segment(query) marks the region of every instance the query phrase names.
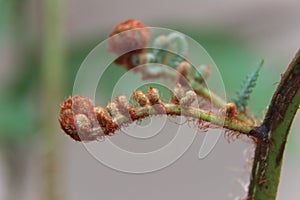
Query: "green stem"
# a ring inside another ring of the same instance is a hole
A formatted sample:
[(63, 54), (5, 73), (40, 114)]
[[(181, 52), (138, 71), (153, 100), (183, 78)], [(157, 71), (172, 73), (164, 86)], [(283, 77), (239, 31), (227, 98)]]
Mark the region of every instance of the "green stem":
[(59, 183), (58, 179), (59, 175), (58, 164), (60, 145), (59, 141), (55, 135), (59, 130), (57, 126), (57, 114), (56, 110), (57, 106), (61, 100), (64, 89), (65, 81), (65, 57), (64, 18), (64, 1), (60, 0), (47, 0), (42, 1), (43, 9), (43, 18), (42, 41), (43, 48), (42, 51), (41, 82), (41, 125), (43, 154), (43, 163), (42, 168), (43, 178), (42, 199), (47, 200), (56, 200), (60, 199), (59, 188)]
[(123, 115), (117, 118), (116, 121), (118, 125), (126, 124), (132, 121), (132, 119), (140, 119), (145, 118), (151, 115), (166, 114), (166, 115), (177, 116), (182, 116), (191, 117), (196, 119), (200, 121), (203, 120), (222, 127), (248, 135), (252, 128), (251, 126), (245, 126), (245, 124), (241, 123), (238, 121), (227, 118), (224, 119), (222, 116), (219, 116), (213, 113), (196, 108), (190, 107), (186, 108), (182, 106), (173, 104), (164, 104), (164, 111), (163, 113), (156, 110), (154, 106), (149, 106), (138, 108), (137, 112), (133, 116), (129, 117)]
[(291, 126), (300, 104), (300, 49), (284, 74), (272, 99), (267, 113), (263, 123), (261, 126), (251, 131), (251, 135), (256, 136), (259, 140), (258, 142), (254, 160), (254, 165), (252, 171), (251, 181), (249, 187), (248, 200), (272, 200), (276, 199), (277, 192), (279, 183), (284, 151)]
[[(225, 100), (213, 92), (203, 85), (195, 82), (191, 86), (196, 93), (207, 99), (211, 102), (218, 107), (225, 109), (227, 104)], [(239, 113), (234, 117), (237, 119), (248, 124), (249, 125), (253, 125), (253, 120), (244, 113)]]
[(225, 108), (226, 106), (226, 101), (222, 98), (218, 96), (218, 95), (211, 91), (206, 87), (205, 86), (195, 82), (195, 83), (191, 85), (191, 86), (196, 93), (201, 95), (203, 97), (207, 99), (215, 105), (221, 108)]

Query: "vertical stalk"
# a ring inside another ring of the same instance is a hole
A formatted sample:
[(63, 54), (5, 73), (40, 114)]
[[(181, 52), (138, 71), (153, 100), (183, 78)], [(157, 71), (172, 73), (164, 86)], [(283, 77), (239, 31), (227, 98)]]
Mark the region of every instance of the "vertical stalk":
[[(2, 148), (0, 153), (4, 156), (6, 166), (5, 172), (7, 177), (5, 181), (7, 188), (6, 200), (17, 200), (21, 199), (24, 192), (24, 188), (26, 168), (26, 157), (28, 156), (28, 152), (26, 146), (30, 141), (19, 140), (18, 136), (23, 134), (22, 133), (16, 132), (9, 132), (6, 134), (16, 134), (12, 138), (8, 137), (1, 137), (0, 144)], [(28, 19), (26, 13), (26, 0), (22, 1), (14, 0), (10, 0), (12, 1), (3, 2), (9, 11), (9, 16), (7, 21), (9, 29), (5, 31), (5, 39), (9, 40), (13, 51), (12, 55), (14, 56), (13, 65), (25, 73), (29, 69), (25, 68), (24, 63), (27, 63), (28, 57), (27, 45), (28, 37), (28, 32), (25, 26)], [(23, 101), (24, 96), (19, 90), (14, 87), (16, 82), (20, 82), (25, 79), (17, 77), (16, 79), (12, 81), (4, 91), (5, 96), (11, 98), (18, 99), (18, 101)]]
[(270, 103), (269, 108), (263, 123), (259, 128), (253, 130), (252, 134), (259, 138), (254, 160), (254, 165), (252, 171), (251, 181), (249, 187), (248, 200), (271, 200), (276, 199), (283, 159), (283, 156), (285, 148), (291, 125), (299, 107), (300, 101), (300, 49), (284, 74)]
[(63, 81), (64, 77), (65, 52), (64, 31), (64, 15), (63, 11), (64, 9), (63, 0), (42, 0), (43, 15), (42, 26), (42, 53), (41, 82), (41, 106), (42, 128), (41, 132), (42, 136), (43, 160), (43, 170), (42, 168), (43, 178), (42, 199), (49, 200), (59, 200), (58, 183), (58, 168), (59, 142), (57, 138), (57, 134), (59, 131), (57, 120), (58, 113), (57, 112), (57, 108), (62, 97), (64, 85)]

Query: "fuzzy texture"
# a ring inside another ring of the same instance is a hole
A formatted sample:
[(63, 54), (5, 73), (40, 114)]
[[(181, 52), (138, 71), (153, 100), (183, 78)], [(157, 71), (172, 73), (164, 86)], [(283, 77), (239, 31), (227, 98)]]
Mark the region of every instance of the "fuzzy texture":
[(94, 130), (99, 129), (99, 124), (96, 117), (94, 112), (94, 108), (91, 101), (87, 98), (82, 96), (76, 95), (77, 96), (67, 98), (61, 105), (60, 117), (59, 119), (60, 125), (64, 132), (72, 138), (77, 141), (92, 141), (98, 138), (93, 134)]
[(231, 119), (232, 119), (238, 114), (237, 109), (235, 104), (231, 102), (230, 102), (226, 104), (226, 116), (230, 118)]
[(117, 96), (113, 102), (108, 102), (106, 108), (98, 106), (93, 106), (90, 100), (84, 97), (79, 96), (69, 97), (61, 106), (60, 119), (59, 119), (61, 126), (65, 133), (77, 141), (93, 141), (107, 135), (109, 136), (113, 135), (120, 127), (125, 126), (134, 121), (139, 120), (154, 115), (172, 115), (191, 117), (201, 121), (207, 121), (212, 123), (221, 127), (223, 126), (248, 134), (250, 127), (246, 127), (240, 122), (228, 118), (224, 120), (223, 116), (218, 113), (214, 113), (200, 109), (197, 105), (193, 106), (193, 103), (197, 100), (197, 96), (195, 92), (190, 90), (184, 93), (183, 89), (178, 85), (173, 91), (169, 102), (162, 101), (160, 97), (159, 90), (155, 88), (149, 87), (146, 95), (140, 91), (134, 91), (132, 100), (136, 102), (131, 105), (125, 96)]

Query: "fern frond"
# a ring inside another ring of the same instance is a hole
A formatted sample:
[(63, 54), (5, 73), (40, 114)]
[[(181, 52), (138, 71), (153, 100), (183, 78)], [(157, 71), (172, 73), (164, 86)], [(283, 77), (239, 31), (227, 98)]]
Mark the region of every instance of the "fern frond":
[(241, 90), (237, 93), (237, 97), (232, 101), (236, 104), (236, 106), (239, 112), (243, 112), (247, 106), (250, 99), (250, 96), (253, 90), (253, 89), (256, 85), (257, 80), (259, 75), (259, 73), (264, 63), (264, 60), (261, 60), (260, 64), (254, 72), (248, 76)]
[[(172, 98), (168, 101), (162, 100), (158, 89), (150, 87), (148, 88), (147, 95), (140, 91), (134, 91), (133, 94), (132, 99), (134, 103), (130, 103), (126, 96), (117, 96), (113, 102), (108, 102), (106, 108), (93, 105), (91, 100), (85, 97), (76, 95), (67, 99), (62, 103), (61, 108), (59, 121), (61, 126), (65, 133), (77, 141), (89, 141), (102, 140), (104, 136), (111, 136), (122, 127), (127, 125), (137, 120), (141, 120), (150, 116), (160, 115), (177, 116), (184, 116), (188, 118), (192, 118), (198, 121), (205, 121), (217, 126), (240, 132), (248, 135), (252, 128), (236, 120), (232, 120), (230, 117), (225, 118), (219, 113), (215, 113), (203, 109), (192, 103), (198, 100), (195, 92), (191, 90), (184, 92), (179, 84), (171, 93)], [(202, 128), (200, 123), (198, 128)]]

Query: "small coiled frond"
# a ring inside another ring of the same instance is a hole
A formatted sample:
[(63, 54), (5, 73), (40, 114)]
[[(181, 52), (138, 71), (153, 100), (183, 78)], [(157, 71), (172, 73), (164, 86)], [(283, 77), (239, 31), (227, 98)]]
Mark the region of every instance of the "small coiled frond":
[(177, 32), (173, 32), (168, 35), (162, 35), (157, 37), (154, 41), (153, 45), (154, 49), (153, 50), (153, 54), (156, 59), (156, 62), (159, 63), (166, 64), (174, 68), (178, 66), (180, 62), (182, 62), (187, 54), (188, 50), (188, 43), (184, 35), (181, 34)]

